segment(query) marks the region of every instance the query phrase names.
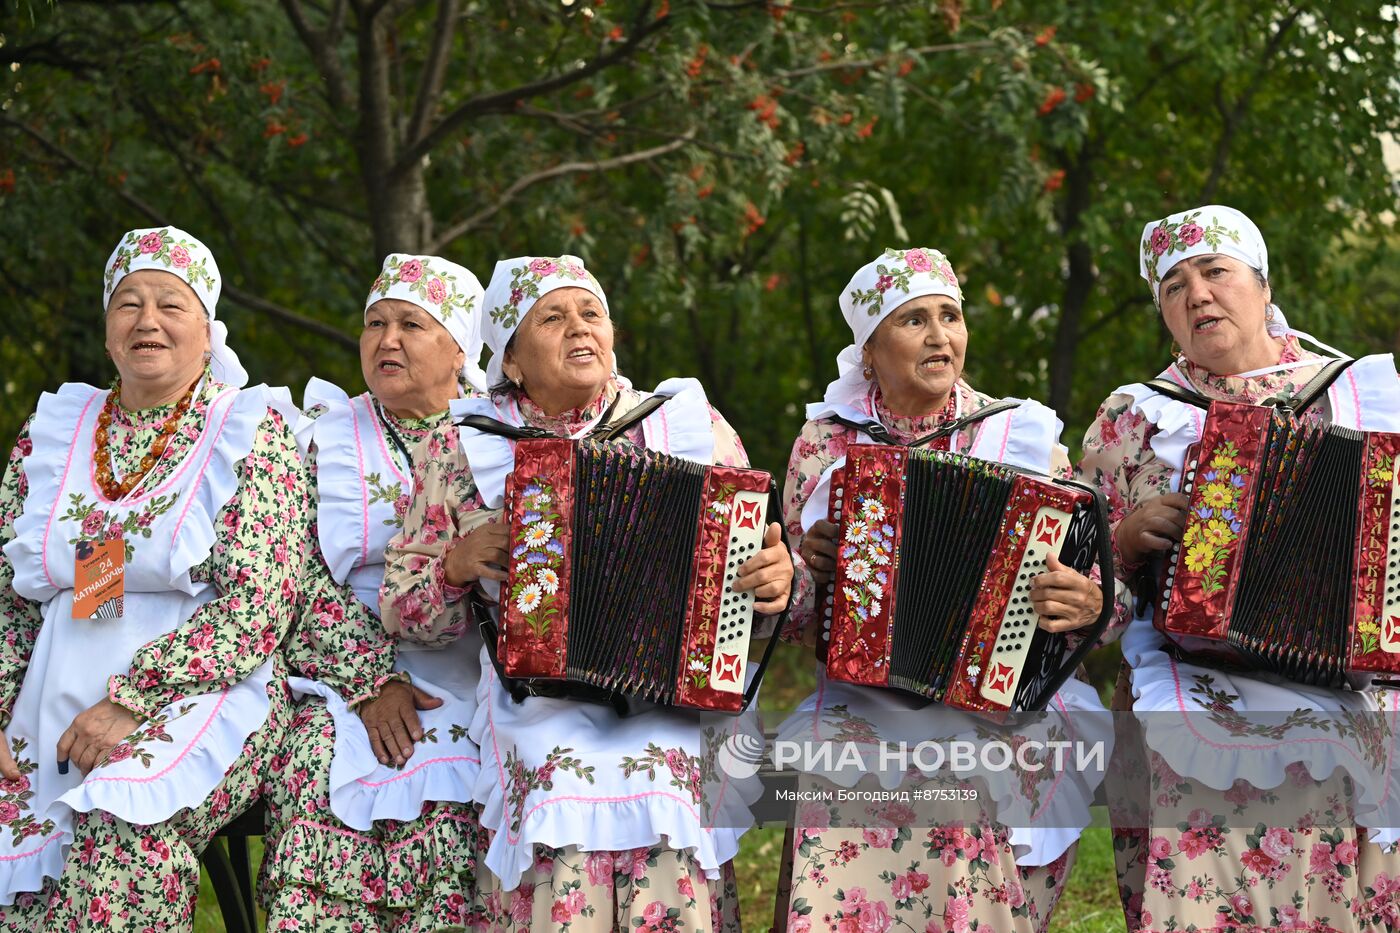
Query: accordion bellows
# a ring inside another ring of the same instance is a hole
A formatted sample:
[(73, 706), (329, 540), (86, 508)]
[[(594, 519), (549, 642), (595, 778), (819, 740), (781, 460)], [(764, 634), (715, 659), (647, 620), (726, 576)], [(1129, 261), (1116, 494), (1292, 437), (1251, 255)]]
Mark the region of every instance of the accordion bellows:
[(511, 550), (507, 582), (502, 586), (498, 656), (507, 677), (560, 683), (566, 696), (574, 684), (580, 697), (597, 699), (600, 692), (659, 704), (738, 713), (743, 705), (754, 596), (731, 589), (738, 568), (761, 549), (773, 480), (766, 472), (701, 464), (618, 441), (540, 439), (518, 441), (514, 469), (505, 486)]
[(960, 708), (988, 712), (1043, 708), (1101, 633), (1111, 613), (1112, 593), (1105, 589), (1105, 607), (1094, 627), (1083, 631), (1083, 645), (1072, 652), (1064, 636), (1042, 631), (1030, 600), (1030, 581), (1047, 568), (1047, 555), (1053, 553), (1068, 566), (1085, 573), (1097, 563), (1110, 586), (1113, 577), (1103, 498), (1088, 487), (945, 451), (878, 445), (851, 445), (846, 463), (833, 475), (830, 512), (840, 534), (832, 597), (825, 610), (827, 673), (832, 679), (900, 690)]
[(1153, 622), (1186, 650), (1213, 652), (1299, 682), (1332, 687), (1366, 686), (1374, 675), (1400, 675), (1400, 479), (1395, 468), (1400, 449), (1400, 434), (1370, 433), (1301, 420), (1273, 408), (1216, 401), (1209, 406), (1199, 443), (1188, 452), (1182, 491), (1190, 495), (1190, 510), (1182, 538), (1165, 565)]

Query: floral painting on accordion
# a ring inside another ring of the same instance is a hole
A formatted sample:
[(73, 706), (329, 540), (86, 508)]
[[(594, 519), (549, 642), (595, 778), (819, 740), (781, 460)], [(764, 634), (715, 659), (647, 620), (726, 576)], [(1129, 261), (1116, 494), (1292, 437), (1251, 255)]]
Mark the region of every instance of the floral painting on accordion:
[(1193, 499), (1197, 505), (1190, 513), (1182, 541), (1187, 571), (1200, 575), (1203, 595), (1212, 595), (1224, 589), (1226, 568), (1229, 555), (1238, 543), (1241, 524), (1238, 513), (1249, 473), (1239, 462), (1239, 452), (1234, 442), (1224, 441), (1215, 447), (1207, 464), (1208, 468), (1199, 475)]
[(559, 572), (564, 562), (564, 549), (558, 533), (562, 518), (553, 508), (555, 502), (552, 486), (538, 476), (522, 490), (521, 505), (523, 522), (516, 538), (512, 543), (512, 557), (515, 563), (515, 582), (508, 597), (524, 617), (536, 637), (544, 639), (558, 610), (557, 597), (560, 580)]

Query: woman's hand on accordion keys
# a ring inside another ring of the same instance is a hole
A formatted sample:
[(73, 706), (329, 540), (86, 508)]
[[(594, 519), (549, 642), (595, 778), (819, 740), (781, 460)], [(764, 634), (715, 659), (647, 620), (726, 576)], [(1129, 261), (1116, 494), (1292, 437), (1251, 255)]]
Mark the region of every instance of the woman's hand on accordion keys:
[(762, 549), (739, 568), (737, 580), (733, 588), (737, 591), (753, 590), (755, 597), (754, 610), (756, 614), (765, 615), (777, 614), (786, 608), (790, 599), (793, 577), (793, 566), (790, 554), (781, 537), (781, 526), (777, 523), (770, 523), (765, 533)]
[(1182, 537), (1189, 507), (1189, 497), (1181, 493), (1169, 493), (1148, 500), (1137, 506), (1120, 521), (1115, 534), (1115, 543), (1124, 562), (1131, 567), (1140, 564), (1154, 552), (1166, 550)]
[(798, 551), (819, 589), (828, 585), (836, 567), (838, 528), (833, 522), (818, 519), (805, 533), (799, 546)]
[(444, 574), (448, 585), (463, 589), (483, 578), (504, 582), (507, 576), (505, 568), (508, 564), (509, 529), (505, 523), (492, 520), (453, 540), (444, 556)]
[(1048, 570), (1037, 575), (1031, 582), (1030, 600), (1039, 618), (1039, 627), (1051, 632), (1062, 632), (1075, 630), (1091, 624), (1099, 615), (1102, 608), (1103, 594), (1099, 583), (1063, 564), (1053, 553), (1048, 555)]

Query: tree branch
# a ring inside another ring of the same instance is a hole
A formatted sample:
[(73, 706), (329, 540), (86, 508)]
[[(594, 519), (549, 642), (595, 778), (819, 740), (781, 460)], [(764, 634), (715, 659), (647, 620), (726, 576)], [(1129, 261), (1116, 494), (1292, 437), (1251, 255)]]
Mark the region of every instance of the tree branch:
[[(775, 77), (789, 79), (834, 70), (868, 68), (880, 66), (888, 63), (890, 59), (889, 55), (869, 59), (832, 61), (797, 69), (776, 72)], [(933, 54), (993, 47), (996, 43), (990, 40), (979, 40), (963, 43), (950, 43), (903, 50), (901, 54), (910, 54), (922, 57)]]
[(1134, 307), (1153, 304), (1150, 296), (1136, 294), (1132, 296), (1121, 299), (1112, 309), (1098, 318), (1091, 324), (1081, 330), (1078, 335), (1081, 342), (1091, 335), (1104, 327)]
[(411, 144), (401, 153), (392, 174), (401, 175), (407, 172), (469, 119), (491, 113), (510, 112), (519, 102), (550, 93), (585, 79), (636, 54), (646, 39), (669, 26), (673, 18), (669, 14), (647, 21), (651, 5), (648, 0), (641, 8), (626, 39), (609, 52), (597, 56), (578, 69), (506, 90), (478, 96), (462, 103), (422, 137)]
[(286, 308), (245, 291), (229, 283), (224, 283), (221, 292), (223, 297), (249, 310), (263, 314), (298, 328), (323, 337), (343, 347), (358, 351), (358, 340), (352, 337), (330, 324), (300, 315)]
[(660, 146), (594, 162), (567, 162), (520, 177), (512, 183), (494, 204), (450, 226), (434, 239), (427, 252), (438, 253), (452, 241), (478, 227), (505, 208), (523, 192), (534, 185), (563, 175), (605, 171), (635, 163), (653, 160), (682, 148), (692, 141), (694, 130), (680, 138)]
[(351, 98), (350, 90), (335, 53), (335, 47), (343, 20), (344, 2), (337, 2), (332, 12), (331, 22), (324, 33), (317, 33), (309, 24), (298, 0), (280, 0), (299, 37), (310, 53), (326, 84), (326, 98), (333, 111), (341, 111), (350, 104)]
[[(225, 281), (222, 286), (222, 295), (251, 310), (257, 311), (304, 330), (317, 334), (347, 347), (358, 347), (357, 341), (331, 325), (299, 314), (284, 307), (246, 292)], [(87, 174), (100, 181), (104, 181), (96, 168), (87, 165), (61, 145), (51, 140), (29, 125), (0, 113), (0, 124), (16, 129), (28, 136), (43, 148), (76, 170)], [(118, 197), (154, 224), (165, 225), (169, 222), (160, 211), (136, 195), (126, 190), (124, 186), (112, 185), (113, 189)]]
[(1275, 30), (1266, 44), (1249, 83), (1230, 109), (1225, 110), (1223, 99), (1218, 99), (1217, 105), (1222, 117), (1222, 132), (1217, 144), (1212, 166), (1202, 190), (1199, 200), (1208, 203), (1214, 196), (1217, 188), (1224, 175), (1231, 147), (1240, 124), (1247, 112), (1266, 75), (1269, 63), (1283, 45), (1285, 36), (1302, 13), (1300, 9), (1295, 9), (1276, 24)]
[(410, 142), (418, 140), (423, 134), (441, 93), (455, 32), (454, 25), (458, 11), (457, 0), (442, 0), (439, 6), (432, 45), (423, 69), (413, 112), (404, 138)]
[(23, 65), (31, 65), (40, 64), (62, 69), (81, 77), (87, 76), (99, 70), (102, 66), (98, 62), (83, 59), (77, 56), (72, 49), (64, 45), (60, 41), (66, 33), (61, 32), (42, 41), (20, 46), (0, 46), (0, 65), (8, 65), (16, 63)]

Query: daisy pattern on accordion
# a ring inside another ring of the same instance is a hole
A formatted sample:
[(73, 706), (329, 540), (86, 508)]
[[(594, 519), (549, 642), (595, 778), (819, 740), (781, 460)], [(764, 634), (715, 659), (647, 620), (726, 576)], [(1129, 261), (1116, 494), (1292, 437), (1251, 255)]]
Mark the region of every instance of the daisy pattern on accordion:
[(562, 539), (563, 518), (554, 507), (553, 488), (544, 478), (536, 477), (522, 489), (523, 524), (512, 545), (511, 557), (516, 563), (516, 579), (509, 596), (511, 602), (521, 614), (536, 637), (543, 641), (549, 633), (551, 622), (558, 614), (559, 572), (564, 564), (564, 549)]
[(881, 619), (884, 609), (883, 605), (889, 580), (888, 570), (895, 544), (895, 528), (886, 522), (886, 507), (875, 497), (858, 498), (858, 517), (848, 525), (840, 556), (847, 561), (846, 574), (850, 583), (845, 586), (847, 617), (858, 631), (868, 621)]

